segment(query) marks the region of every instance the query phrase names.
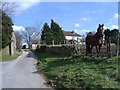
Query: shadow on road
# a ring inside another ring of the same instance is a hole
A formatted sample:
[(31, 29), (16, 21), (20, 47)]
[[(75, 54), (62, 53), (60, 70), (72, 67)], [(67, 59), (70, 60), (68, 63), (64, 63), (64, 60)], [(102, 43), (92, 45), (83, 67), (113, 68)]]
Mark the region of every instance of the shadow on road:
[(25, 57), (32, 58), (37, 59), (37, 58), (33, 52), (32, 51), (28, 51), (27, 56)]
[(43, 71), (38, 69), (38, 70), (32, 72), (32, 73), (37, 74), (43, 74)]

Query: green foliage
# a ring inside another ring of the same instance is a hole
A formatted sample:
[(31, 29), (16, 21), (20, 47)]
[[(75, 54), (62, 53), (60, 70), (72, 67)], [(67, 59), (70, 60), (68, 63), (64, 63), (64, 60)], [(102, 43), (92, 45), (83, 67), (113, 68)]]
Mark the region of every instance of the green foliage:
[(119, 46), (120, 44), (120, 33), (118, 29), (114, 29), (112, 30), (109, 29), (105, 30), (104, 34), (105, 32), (105, 40), (110, 37), (111, 37), (111, 42), (116, 44), (117, 46), (118, 40), (118, 36), (119, 38)]
[(42, 29), (42, 33), (41, 37), (42, 41), (46, 43), (47, 45), (51, 45), (54, 40), (54, 44), (57, 44), (64, 43), (65, 38), (64, 34), (62, 30), (62, 28), (60, 28), (60, 26), (52, 20), (51, 21), (51, 27), (49, 27), (49, 26), (46, 22), (44, 25)]
[[(117, 46), (118, 42), (118, 36), (120, 35), (119, 30), (115, 29), (114, 29), (110, 31), (111, 38), (111, 42), (116, 44)], [(120, 38), (119, 40), (119, 46), (120, 44)]]
[(119, 34), (119, 30), (115, 29), (114, 29), (110, 31), (110, 35), (113, 36), (117, 36)]
[(109, 36), (110, 38), (110, 29), (106, 29), (104, 33), (105, 35), (105, 41)]
[(52, 44), (53, 36), (53, 32), (49, 27), (47, 23), (45, 23), (43, 27), (42, 32), (41, 38), (43, 42), (44, 40), (45, 44), (50, 45)]
[(53, 30), (54, 36), (53, 35), (55, 43), (55, 44), (64, 43), (65, 37), (61, 27), (55, 22), (52, 20), (51, 21), (51, 29)]
[(118, 64), (120, 57), (114, 57), (110, 58), (104, 57), (95, 57), (81, 56), (77, 55), (72, 57), (71, 55), (70, 57), (62, 56), (50, 53), (42, 53), (37, 56), (41, 58), (37, 58), (41, 60), (40, 61), (39, 67), (42, 67), (48, 79), (53, 80), (52, 83), (56, 85), (54, 86), (57, 88), (92, 88), (120, 88), (119, 84), (117, 83), (120, 83), (120, 81), (118, 73), (118, 68), (120, 68)]
[(13, 25), (12, 21), (10, 17), (6, 15), (7, 14), (2, 11), (2, 48), (4, 48), (10, 44), (11, 42), (11, 38), (13, 30), (12, 25)]

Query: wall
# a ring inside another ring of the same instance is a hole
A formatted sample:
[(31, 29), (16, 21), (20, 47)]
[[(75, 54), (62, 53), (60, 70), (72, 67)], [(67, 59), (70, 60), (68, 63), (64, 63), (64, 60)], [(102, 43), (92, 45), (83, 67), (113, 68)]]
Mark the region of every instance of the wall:
[(11, 40), (12, 40), (10, 48), (11, 49), (10, 52), (11, 50), (11, 55), (15, 55), (14, 54), (16, 50), (16, 39), (15, 34), (16, 33), (12, 32), (12, 36)]
[(53, 53), (65, 55), (71, 55), (72, 54), (70, 49), (66, 46), (54, 46), (50, 45), (52, 46), (41, 46), (41, 51), (43, 51)]
[(6, 55), (10, 55), (9, 50), (9, 46), (7, 46), (1, 50), (1, 54), (4, 53)]

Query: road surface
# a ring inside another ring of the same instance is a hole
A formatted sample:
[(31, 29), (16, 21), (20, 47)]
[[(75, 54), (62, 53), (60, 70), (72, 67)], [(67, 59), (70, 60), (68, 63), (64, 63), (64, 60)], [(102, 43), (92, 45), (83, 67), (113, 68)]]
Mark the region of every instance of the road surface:
[(23, 52), (21, 56), (20, 56), (15, 60), (7, 62), (2, 62), (2, 88), (48, 88), (48, 87), (44, 85), (45, 81), (43, 77), (37, 73), (35, 72), (37, 71), (35, 67), (35, 64), (36, 60), (33, 53), (29, 51), (30, 52)]

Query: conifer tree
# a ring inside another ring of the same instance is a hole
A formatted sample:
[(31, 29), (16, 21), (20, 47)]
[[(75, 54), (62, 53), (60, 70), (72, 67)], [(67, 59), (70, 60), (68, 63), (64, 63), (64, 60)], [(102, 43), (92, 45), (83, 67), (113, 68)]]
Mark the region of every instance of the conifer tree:
[(55, 44), (59, 44), (62, 43), (60, 44), (64, 43), (65, 37), (62, 29), (57, 23), (52, 20), (51, 21), (51, 30), (53, 30), (54, 37), (53, 35), (53, 37)]
[(54, 42), (54, 44), (60, 44), (64, 43), (65, 37), (62, 29), (57, 23), (52, 20), (51, 19), (51, 24), (50, 28), (49, 26), (46, 22), (44, 25), (42, 29), (42, 33), (41, 38), (42, 41), (46, 43), (45, 44), (49, 45), (53, 44), (53, 40)]
[(13, 29), (12, 27), (13, 23), (10, 17), (6, 15), (6, 13), (1, 10), (0, 11), (2, 15), (1, 14), (0, 17), (2, 16), (2, 48), (4, 48), (10, 44), (11, 42), (11, 40)]
[(51, 29), (49, 27), (47, 23), (45, 23), (42, 29), (42, 33), (41, 38), (42, 41), (46, 43), (44, 44), (51, 45), (52, 43), (52, 38), (53, 40), (52, 35), (53, 37), (52, 33), (53, 34)]

